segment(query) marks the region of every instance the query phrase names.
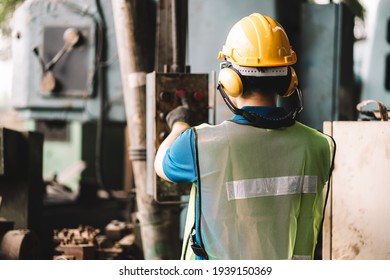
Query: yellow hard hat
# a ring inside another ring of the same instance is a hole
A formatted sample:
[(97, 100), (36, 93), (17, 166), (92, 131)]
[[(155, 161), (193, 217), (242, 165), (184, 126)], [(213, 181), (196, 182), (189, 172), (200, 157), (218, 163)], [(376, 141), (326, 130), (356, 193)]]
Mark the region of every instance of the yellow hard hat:
[(297, 60), (296, 53), (293, 51), (286, 33), (282, 26), (277, 22), (271, 18), (258, 13), (254, 13), (242, 19), (233, 26), (228, 35), (224, 46), (218, 55), (218, 59), (223, 59), (228, 58), (234, 63), (241, 66), (260, 67), (271, 67), (286, 66), (294, 64)]

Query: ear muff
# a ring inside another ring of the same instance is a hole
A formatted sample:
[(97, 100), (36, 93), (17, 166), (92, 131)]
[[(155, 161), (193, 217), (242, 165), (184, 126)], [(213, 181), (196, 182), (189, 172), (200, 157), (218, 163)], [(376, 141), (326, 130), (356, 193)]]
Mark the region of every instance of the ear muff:
[[(234, 68), (230, 66), (220, 70), (218, 80), (224, 89), (225, 92), (230, 96), (234, 98), (242, 95), (244, 91), (244, 85), (242, 77), (240, 73)], [(293, 67), (289, 66), (289, 71), (288, 75), (290, 75), (290, 82), (285, 93), (280, 96), (287, 97), (294, 93), (298, 86), (298, 79), (295, 71)]]
[(243, 94), (244, 90), (244, 88), (240, 73), (235, 69), (231, 67), (227, 67), (220, 70), (218, 80), (221, 85), (226, 93), (227, 94), (232, 97), (237, 97)]
[(291, 95), (297, 89), (298, 85), (298, 79), (295, 71), (293, 67), (289, 66), (289, 73), (291, 77), (289, 86), (288, 87), (286, 91), (282, 96), (283, 97), (287, 97)]

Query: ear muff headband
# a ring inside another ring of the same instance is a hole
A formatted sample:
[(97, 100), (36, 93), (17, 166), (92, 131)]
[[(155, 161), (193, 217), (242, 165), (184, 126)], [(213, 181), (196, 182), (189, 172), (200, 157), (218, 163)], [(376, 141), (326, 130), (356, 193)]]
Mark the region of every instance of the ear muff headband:
[[(218, 83), (223, 87), (225, 92), (231, 97), (237, 97), (242, 95), (244, 91), (244, 85), (243, 81), (242, 76), (239, 71), (230, 64), (230, 65), (226, 67), (221, 69), (219, 75), (218, 79)], [(286, 90), (284, 94), (281, 94), (282, 97), (288, 97), (297, 89), (298, 85), (298, 79), (295, 71), (293, 67), (289, 66), (288, 69), (289, 69), (288, 74), (291, 77), (289, 85)]]

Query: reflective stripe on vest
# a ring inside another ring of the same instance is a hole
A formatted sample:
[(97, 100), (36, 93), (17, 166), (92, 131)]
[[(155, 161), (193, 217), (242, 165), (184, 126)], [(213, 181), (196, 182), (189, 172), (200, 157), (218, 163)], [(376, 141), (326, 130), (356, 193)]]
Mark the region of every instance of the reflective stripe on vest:
[(333, 147), (329, 137), (298, 122), (290, 127), (272, 130), (256, 128), (227, 121), (217, 126), (204, 125), (197, 127), (200, 176), (201, 186), (199, 192), (202, 201), (200, 227), (197, 234), (201, 237), (209, 259), (278, 259), (313, 258), (322, 216), (323, 204), (322, 195), (329, 178)]
[(241, 199), (270, 196), (274, 196), (303, 193), (317, 193), (317, 176), (283, 176), (285, 177), (263, 178), (251, 179), (226, 182), (226, 185), (228, 200)]

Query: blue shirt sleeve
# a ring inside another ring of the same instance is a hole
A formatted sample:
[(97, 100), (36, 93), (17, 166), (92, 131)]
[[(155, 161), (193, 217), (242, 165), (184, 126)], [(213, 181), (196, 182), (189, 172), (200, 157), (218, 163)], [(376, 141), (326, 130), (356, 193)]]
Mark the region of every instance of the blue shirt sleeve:
[(196, 181), (196, 169), (194, 153), (194, 137), (192, 129), (188, 129), (179, 135), (177, 139), (175, 140), (167, 151), (164, 157), (162, 165), (165, 174), (171, 181), (179, 183), (180, 182), (191, 182), (191, 183)]

